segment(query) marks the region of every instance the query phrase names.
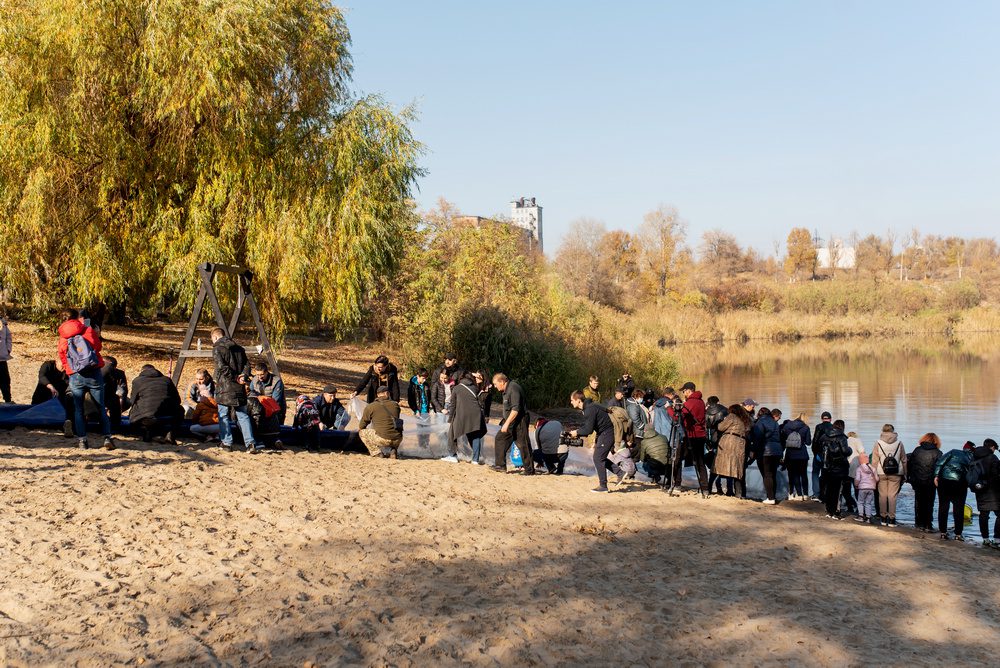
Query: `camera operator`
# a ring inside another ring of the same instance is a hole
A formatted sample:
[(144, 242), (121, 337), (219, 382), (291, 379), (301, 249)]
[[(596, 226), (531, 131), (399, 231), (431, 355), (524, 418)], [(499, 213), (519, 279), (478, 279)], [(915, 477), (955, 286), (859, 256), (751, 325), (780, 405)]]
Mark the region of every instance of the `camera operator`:
[(533, 453), (534, 461), (540, 464), (544, 464), (549, 474), (562, 475), (568, 455), (569, 444), (582, 446), (582, 440), (563, 437), (563, 426), (559, 421), (540, 418), (536, 421), (535, 430), (535, 436), (537, 447)]
[(599, 480), (599, 486), (591, 491), (598, 493), (608, 493), (607, 480), (607, 469), (612, 469), (615, 474), (619, 476), (619, 482), (624, 476), (624, 471), (618, 465), (610, 463), (607, 459), (614, 446), (614, 428), (606, 408), (585, 399), (583, 392), (578, 390), (572, 393), (570, 397), (571, 404), (574, 408), (583, 412), (584, 424), (578, 429), (570, 432), (570, 437), (575, 438), (587, 436), (592, 433), (596, 434), (593, 460)]
[[(707, 435), (705, 419), (706, 415), (706, 408), (701, 392), (697, 391), (695, 384), (689, 381), (682, 386), (681, 392), (684, 402), (681, 412), (681, 417), (685, 433), (685, 439), (681, 441), (681, 450), (677, 455), (678, 464), (690, 456), (696, 471), (701, 491), (707, 491), (707, 470), (705, 464), (705, 451)], [(681, 467), (679, 464), (673, 471), (674, 483), (678, 488), (681, 483)]]

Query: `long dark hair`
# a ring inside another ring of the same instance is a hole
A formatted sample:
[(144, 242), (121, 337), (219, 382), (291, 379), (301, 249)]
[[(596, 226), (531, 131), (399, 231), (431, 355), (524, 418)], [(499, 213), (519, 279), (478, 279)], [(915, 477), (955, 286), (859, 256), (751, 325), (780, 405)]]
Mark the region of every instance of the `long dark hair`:
[(735, 416), (743, 422), (745, 426), (749, 427), (751, 423), (751, 417), (745, 408), (739, 404), (733, 404), (728, 409), (729, 413)]

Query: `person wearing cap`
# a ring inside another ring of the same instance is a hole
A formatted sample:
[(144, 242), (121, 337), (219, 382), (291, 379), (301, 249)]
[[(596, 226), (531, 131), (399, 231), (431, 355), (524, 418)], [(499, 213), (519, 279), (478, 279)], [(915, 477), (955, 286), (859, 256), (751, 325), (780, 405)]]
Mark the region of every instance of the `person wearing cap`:
[[(708, 474), (705, 462), (705, 452), (707, 436), (706, 425), (706, 405), (702, 398), (702, 393), (697, 390), (694, 382), (689, 381), (683, 384), (680, 393), (684, 401), (681, 417), (684, 428), (685, 437), (681, 442), (681, 450), (677, 458), (678, 464), (689, 457), (694, 465), (700, 489), (708, 492)], [(682, 474), (681, 468), (679, 464), (673, 472), (675, 486), (680, 487)]]
[(607, 408), (615, 407), (626, 408), (626, 400), (627, 396), (625, 387), (621, 385), (617, 385), (614, 390), (613, 397), (608, 401)]
[(367, 404), (375, 401), (377, 394), (377, 388), (384, 386), (388, 388), (389, 398), (398, 403), (400, 395), (398, 377), (398, 369), (385, 355), (381, 355), (376, 358), (359, 383), (350, 398), (352, 399), (360, 394), (365, 393)]
[(947, 532), (949, 508), (951, 506), (954, 523), (954, 539), (963, 542), (964, 512), (968, 489), (966, 476), (973, 463), (973, 453), (976, 447), (974, 443), (967, 441), (961, 449), (953, 449), (943, 455), (936, 463), (934, 469), (934, 481), (938, 494), (938, 527), (942, 539), (947, 540), (949, 536)]
[(372, 456), (390, 457), (394, 459), (398, 457), (398, 449), (402, 441), (402, 426), (400, 416), (400, 407), (397, 401), (391, 398), (389, 387), (384, 385), (377, 388), (375, 401), (370, 403), (365, 407), (359, 426), (359, 436)]
[(351, 418), (350, 414), (337, 397), (338, 389), (334, 384), (328, 384), (323, 388), (322, 393), (316, 396), (311, 402), (319, 414), (322, 428), (334, 430), (344, 430), (349, 423)]
[(825, 498), (823, 494), (824, 484), (822, 480), (821, 473), (823, 467), (822, 448), (825, 437), (834, 429), (831, 412), (826, 411), (821, 412), (821, 421), (815, 428), (812, 439), (812, 452), (813, 454), (811, 476), (812, 487), (811, 488), (812, 494), (810, 498), (815, 501), (820, 502)]

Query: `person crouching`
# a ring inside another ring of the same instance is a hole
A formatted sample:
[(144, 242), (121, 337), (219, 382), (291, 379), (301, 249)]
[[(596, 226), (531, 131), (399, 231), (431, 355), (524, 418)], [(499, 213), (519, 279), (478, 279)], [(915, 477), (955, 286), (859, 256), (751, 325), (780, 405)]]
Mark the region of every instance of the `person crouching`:
[(390, 398), (388, 386), (380, 386), (376, 392), (376, 400), (366, 406), (361, 418), (359, 436), (372, 456), (398, 458), (398, 449), (402, 441), (402, 422), (400, 418), (400, 407), (398, 402)]
[(535, 437), (538, 448), (532, 453), (536, 463), (544, 464), (549, 474), (562, 475), (564, 471), (564, 467), (568, 457), (569, 446), (562, 442), (563, 425), (558, 421), (539, 418), (535, 425)]

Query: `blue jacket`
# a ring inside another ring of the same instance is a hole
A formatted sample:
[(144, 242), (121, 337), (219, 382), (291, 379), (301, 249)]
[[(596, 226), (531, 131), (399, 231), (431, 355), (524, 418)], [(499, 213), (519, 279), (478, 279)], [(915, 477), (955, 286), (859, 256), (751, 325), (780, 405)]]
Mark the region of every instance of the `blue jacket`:
[(751, 432), (755, 456), (759, 457), (764, 456), (780, 456), (784, 453), (778, 423), (770, 416), (766, 415), (758, 419)]
[(786, 461), (808, 461), (810, 458), (810, 447), (812, 443), (811, 430), (803, 421), (795, 419), (785, 422), (781, 427), (781, 438), (783, 445), (787, 440), (788, 435), (793, 431), (799, 434), (801, 439), (802, 447), (796, 448), (785, 449), (784, 454)]
[(966, 473), (970, 467), (973, 461), (971, 454), (959, 449), (953, 449), (948, 452), (938, 459), (934, 469), (934, 475), (943, 479), (958, 482), (966, 482)]

